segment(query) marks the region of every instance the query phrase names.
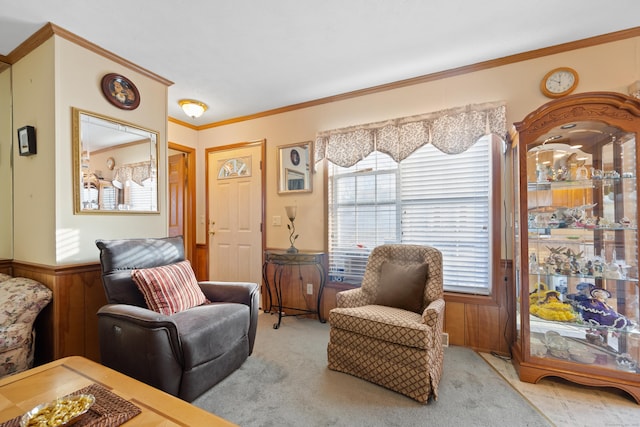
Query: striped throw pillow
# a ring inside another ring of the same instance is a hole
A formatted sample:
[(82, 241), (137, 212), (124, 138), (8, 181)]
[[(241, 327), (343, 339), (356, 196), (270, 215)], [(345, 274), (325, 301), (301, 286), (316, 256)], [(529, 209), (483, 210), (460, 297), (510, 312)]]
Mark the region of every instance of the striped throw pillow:
[(205, 303), (207, 300), (198, 283), (189, 261), (185, 260), (174, 264), (152, 268), (132, 270), (132, 278), (143, 295), (149, 309), (166, 315), (170, 315)]

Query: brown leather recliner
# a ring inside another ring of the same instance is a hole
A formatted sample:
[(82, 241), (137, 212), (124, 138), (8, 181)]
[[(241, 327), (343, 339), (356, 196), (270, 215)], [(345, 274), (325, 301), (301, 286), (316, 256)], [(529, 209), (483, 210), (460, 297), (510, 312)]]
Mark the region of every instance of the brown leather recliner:
[(256, 333), (259, 303), (259, 287), (256, 283), (233, 282), (199, 282), (200, 286), (207, 299), (213, 303), (191, 308), (171, 315), (165, 315), (148, 309), (142, 294), (131, 277), (131, 270), (162, 266), (184, 261), (184, 246), (182, 237), (110, 240), (97, 240), (96, 244), (100, 251), (103, 283), (108, 303), (97, 311), (101, 361), (105, 365), (187, 401), (192, 401), (241, 366), (252, 352)]

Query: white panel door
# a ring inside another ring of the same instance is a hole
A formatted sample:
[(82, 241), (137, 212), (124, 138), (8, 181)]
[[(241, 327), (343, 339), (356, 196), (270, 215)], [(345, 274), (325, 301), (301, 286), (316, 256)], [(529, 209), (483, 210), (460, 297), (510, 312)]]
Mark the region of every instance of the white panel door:
[(262, 212), (262, 177), (260, 168), (262, 147), (258, 144), (247, 147), (209, 152), (207, 162), (208, 174), (208, 200), (209, 266), (209, 280), (226, 281), (245, 281), (262, 283), (262, 234), (261, 230)]

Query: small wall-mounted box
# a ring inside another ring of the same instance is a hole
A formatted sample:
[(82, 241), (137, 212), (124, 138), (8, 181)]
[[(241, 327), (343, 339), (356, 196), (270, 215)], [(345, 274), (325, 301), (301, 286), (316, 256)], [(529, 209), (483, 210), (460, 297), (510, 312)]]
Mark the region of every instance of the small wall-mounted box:
[(28, 156), (33, 155), (37, 153), (35, 128), (32, 126), (25, 126), (17, 130), (18, 135), (19, 153), (22, 156)]

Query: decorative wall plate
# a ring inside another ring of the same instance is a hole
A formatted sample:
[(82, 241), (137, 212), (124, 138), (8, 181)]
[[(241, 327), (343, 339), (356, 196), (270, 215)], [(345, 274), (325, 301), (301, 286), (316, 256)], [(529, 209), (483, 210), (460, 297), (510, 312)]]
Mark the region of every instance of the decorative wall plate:
[(105, 75), (102, 79), (101, 85), (103, 94), (109, 102), (120, 109), (131, 110), (136, 109), (140, 103), (140, 95), (138, 90), (134, 84), (127, 78), (114, 73), (110, 73)]

